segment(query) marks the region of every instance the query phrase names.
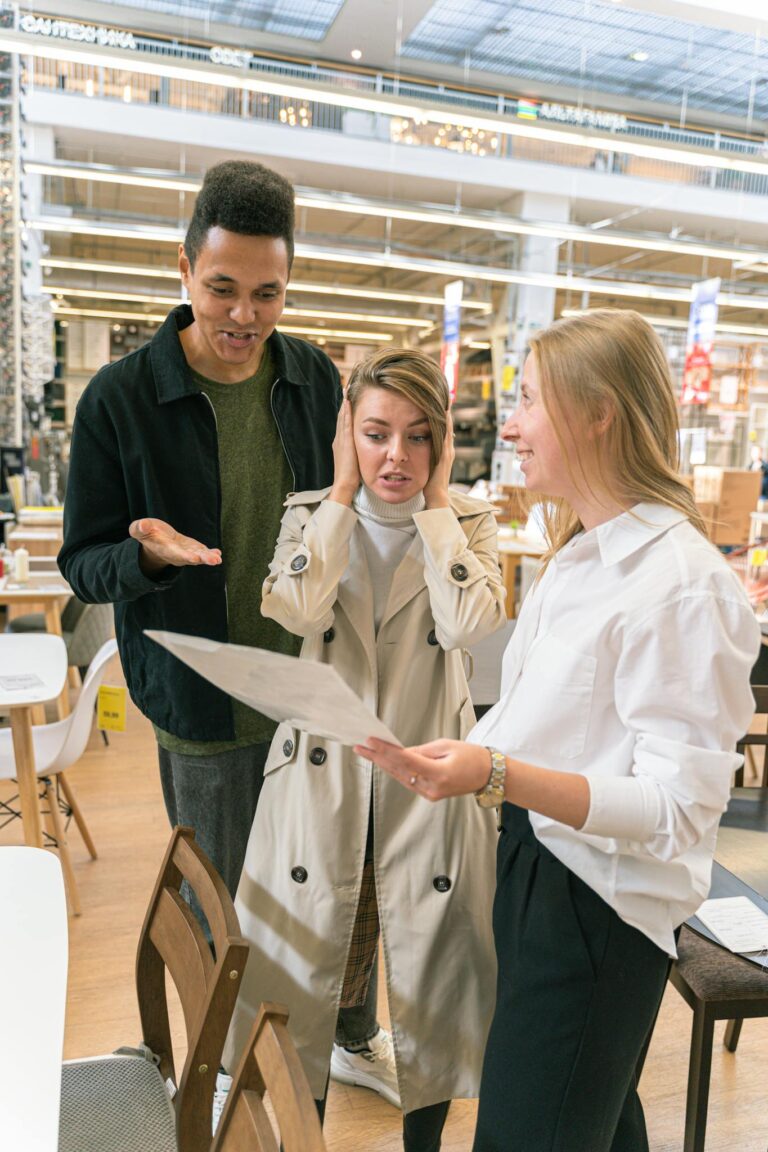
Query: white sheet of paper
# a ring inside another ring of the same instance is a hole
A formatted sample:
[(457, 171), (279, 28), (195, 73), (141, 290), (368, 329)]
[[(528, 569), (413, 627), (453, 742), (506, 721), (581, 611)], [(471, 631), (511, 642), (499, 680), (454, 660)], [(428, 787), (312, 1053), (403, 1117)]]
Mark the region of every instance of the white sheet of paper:
[(300, 659), (262, 649), (218, 642), (202, 638), (158, 630), (146, 630), (145, 635), (163, 646), (205, 678), (235, 698), (277, 721), (285, 721), (314, 735), (350, 745), (363, 742), (371, 735), (400, 746), (400, 742), (345, 682), (333, 667), (314, 661)]
[(725, 947), (734, 952), (743, 953), (756, 952), (768, 948), (768, 916), (748, 898), (743, 896), (706, 900), (695, 914)]

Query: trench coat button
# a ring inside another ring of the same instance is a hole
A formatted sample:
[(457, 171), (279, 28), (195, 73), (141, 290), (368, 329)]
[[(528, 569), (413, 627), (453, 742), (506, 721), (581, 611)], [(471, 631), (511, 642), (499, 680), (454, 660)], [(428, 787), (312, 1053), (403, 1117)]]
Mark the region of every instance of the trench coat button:
[(451, 574), (456, 581), (463, 582), (468, 578), (468, 570), (465, 565), (458, 563), (451, 566)]
[(335, 637), (335, 629), (332, 627), (323, 633), (323, 639), (324, 643), (329, 643), (333, 641)]
[(439, 642), (438, 641), (435, 630), (431, 629), (427, 637), (427, 643), (431, 646), (437, 646)]
[(294, 748), (294, 744), (292, 740), (288, 739), (283, 743), (282, 749), (283, 753), (286, 757), (292, 756)]
[(302, 866), (297, 866), (291, 869), (291, 877), (296, 883), (301, 884), (305, 883), (308, 877), (307, 869)]
[(441, 893), (447, 892), (451, 887), (451, 881), (449, 877), (444, 875), (439, 875), (433, 879), (433, 885), (436, 890)]
[(292, 559), (290, 566), (293, 571), (301, 571), (307, 566), (307, 557), (303, 555), (298, 555)]
[(327, 760), (327, 753), (322, 747), (314, 747), (309, 754), (309, 760), (314, 765), (321, 765)]

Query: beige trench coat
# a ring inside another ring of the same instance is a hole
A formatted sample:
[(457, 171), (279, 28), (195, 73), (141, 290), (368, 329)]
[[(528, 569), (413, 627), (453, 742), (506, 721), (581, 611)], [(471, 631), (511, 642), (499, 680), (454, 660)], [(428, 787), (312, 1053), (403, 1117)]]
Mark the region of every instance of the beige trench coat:
[[(290, 1026), (316, 1099), (324, 1095), (344, 974), (358, 902), (372, 799), (376, 885), (399, 1088), (405, 1112), (447, 1099), (477, 1096), (482, 1057), (495, 997), (495, 965), (491, 925), (496, 837), (495, 816), (467, 796), (433, 804), (409, 791), (345, 747), (282, 724), (273, 740), (236, 902), (242, 930), (252, 947), (225, 1052), (226, 1067), (236, 1065), (261, 1000), (281, 1001), (290, 1009)], [(504, 592), (498, 568), (495, 524), (489, 505), (451, 492), (451, 509), (418, 512), (416, 535), (395, 574), (385, 613), (375, 636), (372, 590), (354, 511), (323, 498), (328, 491), (291, 494), (263, 595), (262, 612), (304, 638), (302, 657), (330, 663), (406, 745), (466, 736), (474, 721), (461, 650), (505, 624)]]

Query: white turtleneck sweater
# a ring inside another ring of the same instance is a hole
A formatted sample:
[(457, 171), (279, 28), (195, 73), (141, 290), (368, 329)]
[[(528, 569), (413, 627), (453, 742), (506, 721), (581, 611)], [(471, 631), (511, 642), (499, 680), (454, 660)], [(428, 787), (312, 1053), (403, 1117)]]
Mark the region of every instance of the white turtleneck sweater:
[(365, 486), (361, 486), (354, 498), (352, 506), (359, 519), (356, 528), (360, 535), (367, 560), (373, 594), (375, 628), (377, 632), (384, 613), (394, 574), (404, 557), (417, 531), (412, 516), (426, 507), (422, 491), (407, 502), (392, 504), (383, 500)]

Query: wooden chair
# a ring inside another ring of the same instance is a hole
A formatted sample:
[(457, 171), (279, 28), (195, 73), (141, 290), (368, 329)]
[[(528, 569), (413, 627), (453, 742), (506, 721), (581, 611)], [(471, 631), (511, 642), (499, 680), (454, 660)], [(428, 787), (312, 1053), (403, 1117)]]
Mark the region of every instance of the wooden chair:
[[(211, 1152), (277, 1152), (281, 1148), (286, 1152), (326, 1152), (317, 1108), (296, 1050), (287, 1030), (288, 1010), (277, 1004), (263, 1003), (233, 1081), (217, 1131)], [(275, 1135), (264, 1100), (267, 1094), (279, 1131), (279, 1138)]]
[(732, 953), (684, 926), (678, 942), (678, 957), (671, 967), (669, 980), (693, 1010), (692, 1034), (689, 1067), (683, 1152), (704, 1152), (714, 1030), (715, 1021), (728, 1020), (723, 1043), (730, 1052), (736, 1051), (742, 1019), (768, 1017), (768, 971)]
[[(229, 892), (198, 845), (190, 828), (174, 829), (147, 912), (137, 951), (136, 982), (143, 1040), (139, 1049), (122, 1049), (113, 1055), (67, 1062), (63, 1065), (59, 1152), (148, 1152), (208, 1152), (211, 1141), (212, 1103), (220, 1059), (248, 953)], [(166, 992), (166, 971), (175, 985), (182, 1005), (187, 1044), (187, 1054), (180, 1078), (176, 1076)], [(208, 943), (202, 927), (179, 891), (184, 880), (195, 893), (211, 930), (212, 944)]]
[[(736, 744), (736, 751), (747, 758), (751, 759), (754, 767), (751, 748), (758, 745), (764, 749), (764, 754), (761, 786), (768, 789), (768, 733), (764, 732), (757, 733), (749, 732)], [(768, 685), (753, 684), (752, 689), (755, 700), (755, 715), (768, 715)], [(740, 787), (744, 785), (744, 769), (743, 765), (737, 771), (734, 778), (735, 786)]]

